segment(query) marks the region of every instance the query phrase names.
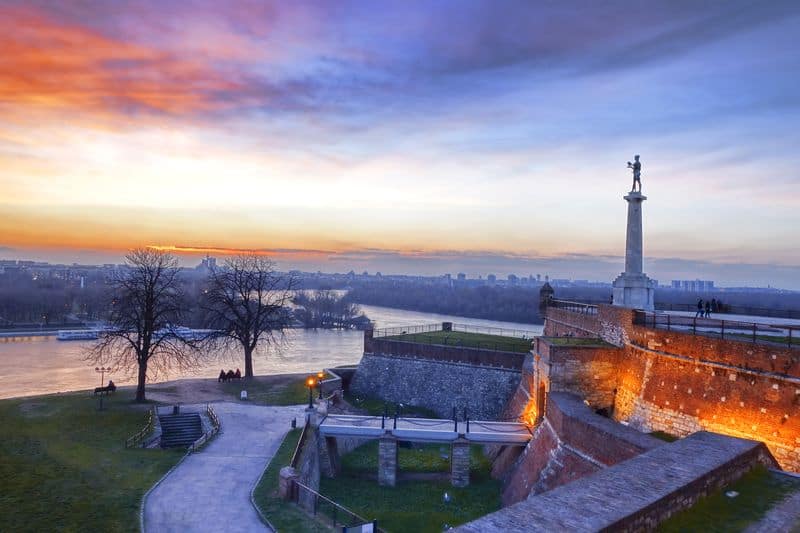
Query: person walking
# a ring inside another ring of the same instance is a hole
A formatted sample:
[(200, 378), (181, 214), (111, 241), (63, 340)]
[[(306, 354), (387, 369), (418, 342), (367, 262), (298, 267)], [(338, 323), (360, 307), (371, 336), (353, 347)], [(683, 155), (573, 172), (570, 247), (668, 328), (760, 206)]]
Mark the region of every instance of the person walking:
[(706, 318), (710, 318), (711, 310), (711, 305), (710, 301), (706, 301), (705, 304), (705, 316)]
[(704, 310), (703, 304), (703, 300), (701, 299), (700, 298), (697, 304), (697, 311), (695, 317), (695, 318), (700, 317), (702, 317)]

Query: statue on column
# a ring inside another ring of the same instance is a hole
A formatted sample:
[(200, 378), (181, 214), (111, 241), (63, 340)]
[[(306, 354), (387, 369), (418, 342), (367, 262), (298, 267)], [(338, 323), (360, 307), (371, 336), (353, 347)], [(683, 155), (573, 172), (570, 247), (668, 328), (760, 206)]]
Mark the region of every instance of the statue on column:
[(634, 159), (635, 159), (632, 164), (629, 160), (627, 163), (627, 167), (633, 170), (633, 183), (631, 192), (637, 192), (636, 187), (638, 183), (638, 192), (641, 192), (641, 183), (640, 179), (641, 169), (641, 164), (639, 160), (640, 156), (635, 154)]

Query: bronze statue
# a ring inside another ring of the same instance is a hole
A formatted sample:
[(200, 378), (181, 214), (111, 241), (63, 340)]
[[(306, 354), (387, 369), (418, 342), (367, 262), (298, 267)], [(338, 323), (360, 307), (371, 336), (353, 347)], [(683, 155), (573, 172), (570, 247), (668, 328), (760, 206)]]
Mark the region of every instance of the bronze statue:
[(631, 192), (636, 192), (636, 186), (638, 182), (638, 192), (641, 192), (641, 183), (640, 179), (641, 169), (641, 164), (639, 160), (639, 154), (634, 156), (635, 161), (632, 164), (629, 160), (627, 163), (627, 167), (633, 170), (633, 183), (632, 187)]

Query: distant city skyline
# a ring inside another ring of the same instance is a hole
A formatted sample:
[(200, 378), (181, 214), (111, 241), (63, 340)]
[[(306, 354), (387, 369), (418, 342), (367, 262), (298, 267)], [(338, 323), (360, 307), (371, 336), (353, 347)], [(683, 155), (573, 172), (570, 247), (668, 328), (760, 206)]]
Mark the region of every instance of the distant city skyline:
[(714, 279), (721, 285), (774, 286), (800, 290), (800, 92), (799, 5), (792, 1), (540, 3), (524, 2), (220, 2), (55, 3), (35, 0), (0, 4), (0, 231), (0, 257), (73, 262), (120, 262), (126, 248), (152, 246), (173, 250), (189, 265), (207, 252), (220, 257), (238, 250), (260, 250), (288, 269), (425, 274), (535, 274), (610, 281), (623, 270), (625, 202), (621, 199), (632, 183), (625, 163), (640, 153), (643, 166), (645, 271), (663, 284), (672, 279)]

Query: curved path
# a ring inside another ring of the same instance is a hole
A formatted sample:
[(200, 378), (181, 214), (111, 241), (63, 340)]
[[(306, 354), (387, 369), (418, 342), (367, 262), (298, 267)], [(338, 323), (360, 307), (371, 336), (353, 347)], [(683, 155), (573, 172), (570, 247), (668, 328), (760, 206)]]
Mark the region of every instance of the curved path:
[[(199, 452), (190, 455), (157, 486), (148, 495), (144, 505), (144, 527), (146, 532), (247, 532), (268, 530), (249, 501), (251, 490), (288, 431), (293, 417), (302, 425), (304, 416), (304, 406), (260, 406), (227, 402), (212, 404), (220, 420), (222, 430), (209, 445)], [(182, 406), (187, 410), (203, 411), (203, 404)]]

